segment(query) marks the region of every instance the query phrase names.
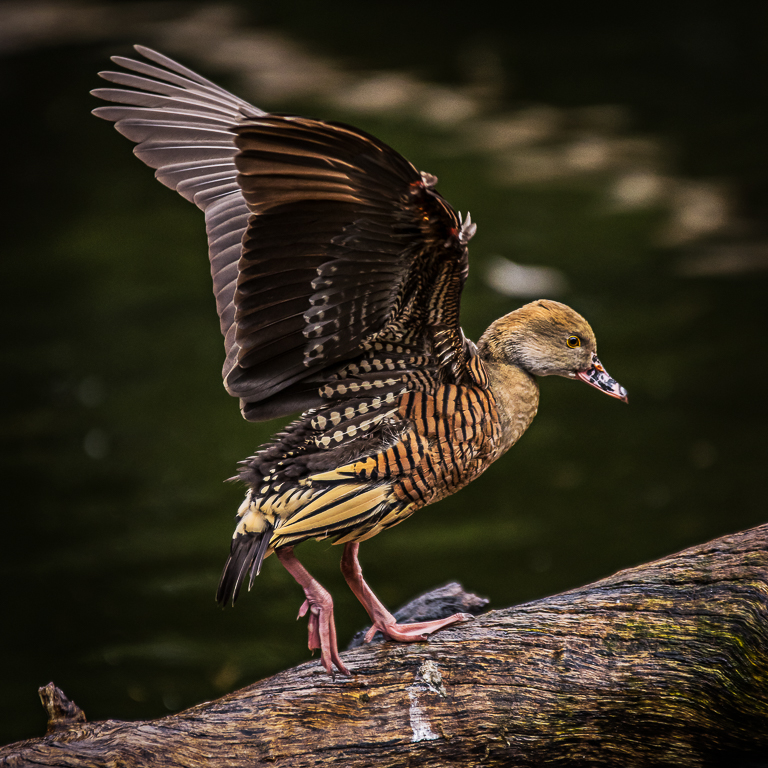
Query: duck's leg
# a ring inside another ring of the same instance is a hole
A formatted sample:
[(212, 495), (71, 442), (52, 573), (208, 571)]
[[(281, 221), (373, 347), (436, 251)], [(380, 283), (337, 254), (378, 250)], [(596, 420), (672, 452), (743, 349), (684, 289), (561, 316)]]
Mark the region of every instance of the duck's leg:
[(345, 579), (353, 592), (368, 612), (373, 624), (366, 634), (364, 642), (370, 642), (377, 630), (389, 639), (402, 642), (414, 642), (426, 639), (429, 634), (455, 623), (472, 619), (473, 615), (466, 613), (458, 613), (443, 619), (407, 624), (398, 624), (395, 618), (380, 601), (363, 578), (362, 571), (358, 558), (359, 543), (346, 543), (341, 561), (341, 569)]
[(333, 674), (333, 664), (345, 675), (351, 674), (339, 657), (333, 611), (333, 602), (330, 594), (304, 567), (294, 555), (292, 545), (275, 550), (278, 559), (303, 589), (307, 600), (301, 606), (297, 619), (309, 613), (309, 633), (308, 646), (310, 650), (320, 649), (321, 655), (321, 663), (329, 674)]

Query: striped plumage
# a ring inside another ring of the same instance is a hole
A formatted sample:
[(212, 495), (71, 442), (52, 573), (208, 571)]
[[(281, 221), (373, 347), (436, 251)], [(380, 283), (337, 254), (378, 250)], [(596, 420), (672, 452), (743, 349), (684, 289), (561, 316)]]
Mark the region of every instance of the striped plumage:
[(467, 243), (476, 230), (468, 216), (464, 222), (435, 190), (436, 177), (423, 173), (382, 142), (350, 126), (298, 117), (268, 115), (155, 51), (136, 46), (143, 59), (113, 58), (123, 71), (100, 74), (121, 88), (99, 88), (93, 94), (114, 104), (94, 110), (137, 144), (134, 152), (156, 171), (156, 177), (204, 210), (215, 296), (226, 350), (223, 377), (227, 392), (239, 398), (244, 418), (254, 421), (300, 412), (301, 416), (244, 463), (239, 474), (248, 487), (217, 596), (221, 603), (235, 600), (245, 580), (251, 584), (265, 557), (274, 552), (302, 586), (307, 598), (299, 615), (309, 614), (309, 646), (320, 649), (324, 667), (347, 671), (337, 652), (330, 595), (297, 563), (292, 546), (308, 538), (331, 538), (345, 545), (341, 569), (378, 629), (392, 639), (414, 640), (467, 616), (399, 627), (364, 582), (357, 559), (357, 544), (469, 483), (520, 438), (537, 411), (537, 376), (553, 374), (579, 378), (623, 400), (627, 395), (603, 370), (596, 356), (594, 335), (585, 320), (562, 303), (538, 301), (499, 319), (476, 345), (464, 337), (459, 324), (460, 293), (467, 274)]

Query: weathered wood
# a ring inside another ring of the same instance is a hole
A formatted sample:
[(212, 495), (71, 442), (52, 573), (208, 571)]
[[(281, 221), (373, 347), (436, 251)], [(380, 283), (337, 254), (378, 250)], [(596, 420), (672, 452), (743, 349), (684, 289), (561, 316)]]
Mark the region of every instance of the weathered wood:
[(429, 642), (410, 645), (383, 643), (348, 651), (343, 656), (353, 675), (331, 679), (316, 662), (304, 664), (219, 699), (155, 721), (72, 723), (66, 729), (0, 749), (0, 766), (14, 766), (307, 766), (560, 766), (768, 766), (768, 525), (720, 539), (551, 598), (485, 614), (476, 620), (438, 633)]

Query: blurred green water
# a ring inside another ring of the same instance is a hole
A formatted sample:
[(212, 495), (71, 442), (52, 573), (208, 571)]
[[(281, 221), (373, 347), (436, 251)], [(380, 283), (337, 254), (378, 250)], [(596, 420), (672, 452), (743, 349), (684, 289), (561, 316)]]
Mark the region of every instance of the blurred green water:
[[(762, 270), (691, 276), (679, 264), (716, 244), (742, 250), (765, 241), (765, 154), (760, 137), (759, 68), (746, 67), (751, 49), (733, 36), (745, 26), (697, 27), (675, 47), (671, 32), (688, 29), (675, 19), (653, 39), (647, 26), (576, 28), (527, 17), (512, 51), (494, 17), (472, 21), (469, 48), (457, 48), (454, 30), (425, 35), (426, 19), (415, 15), (395, 46), (380, 43), (392, 31), (385, 20), (368, 47), (337, 28), (312, 27), (307, 6), (301, 14), (266, 13), (269, 28), (313, 46), (345, 68), (411, 69), (448, 87), (465, 84), (468, 54), (486, 45), (496, 51), (503, 78), (488, 112), (492, 116), (535, 104), (553, 105), (566, 123), (577, 108), (610, 102), (626, 107), (637, 125), (626, 134), (649, 136), (665, 158), (664, 173), (727, 182), (733, 223), (719, 231), (674, 245), (659, 245), (659, 235), (672, 215), (668, 199), (628, 209), (608, 205), (615, 174), (610, 170), (510, 182), (503, 172), (510, 151), (479, 150), (461, 123), (435, 126), (402, 112), (362, 114), (323, 98), (289, 100), (278, 107), (353, 122), (394, 145), (421, 168), (440, 176), (440, 192), (478, 222), (463, 310), (465, 332), (475, 339), (492, 320), (521, 302), (492, 291), (483, 276), (496, 255), (562, 269), (571, 287), (561, 298), (588, 316), (597, 333), (603, 363), (630, 392), (629, 408), (569, 381), (545, 380), (535, 424), (512, 452), (466, 489), (362, 546), (365, 574), (385, 602), (394, 608), (419, 592), (455, 578), (501, 607), (575, 586), (717, 535), (764, 522), (765, 402), (759, 390), (765, 371), (766, 272)], [(278, 425), (246, 425), (218, 378), (223, 354), (205, 260), (205, 241), (200, 212), (158, 184), (109, 125), (89, 117), (97, 72), (114, 49), (125, 53), (125, 39), (91, 44), (49, 43), (18, 50), (4, 58), (3, 97), (17, 120), (6, 141), (5, 176), (14, 204), (6, 207), (2, 275), (3, 359), (3, 532), (2, 742), (38, 735), (45, 727), (35, 688), (53, 680), (84, 709), (89, 719), (155, 717), (196, 703), (308, 659), (305, 623), (293, 621), (303, 596), (274, 558), (235, 610), (219, 610), (212, 599), (243, 490), (222, 482)], [(324, 542), (302, 545), (301, 560), (333, 594), (342, 645), (367, 619), (338, 574), (339, 550)], [(707, 105), (694, 73), (712, 71)], [(645, 74), (627, 77), (628, 59)]]

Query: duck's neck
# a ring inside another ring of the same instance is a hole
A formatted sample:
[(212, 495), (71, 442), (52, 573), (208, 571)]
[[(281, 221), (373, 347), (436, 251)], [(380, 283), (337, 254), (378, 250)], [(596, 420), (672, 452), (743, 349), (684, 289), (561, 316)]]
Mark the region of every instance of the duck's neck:
[(495, 398), (502, 427), (502, 451), (506, 450), (518, 440), (530, 425), (537, 412), (539, 399), (539, 389), (536, 378), (518, 366), (497, 360), (490, 356), (486, 356), (480, 353), (489, 376), (491, 390)]

